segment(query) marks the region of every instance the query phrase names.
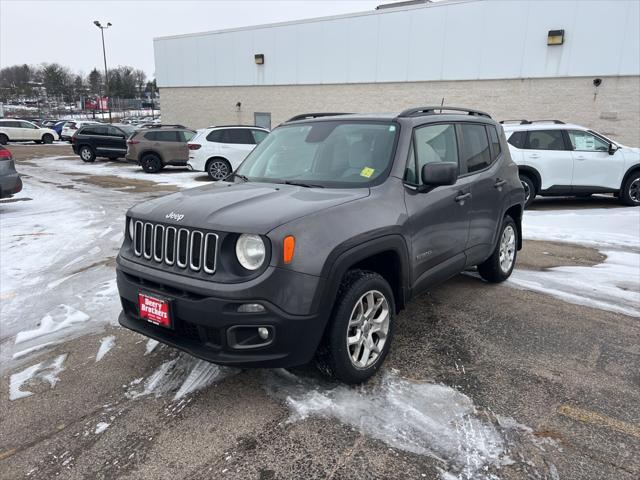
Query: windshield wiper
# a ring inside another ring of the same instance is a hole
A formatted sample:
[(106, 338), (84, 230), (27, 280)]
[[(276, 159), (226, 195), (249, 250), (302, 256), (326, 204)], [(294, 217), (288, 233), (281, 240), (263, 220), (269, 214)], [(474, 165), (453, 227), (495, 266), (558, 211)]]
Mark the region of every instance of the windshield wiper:
[(300, 187), (311, 188), (324, 188), (324, 186), (315, 184), (309, 184), (307, 183), (288, 180), (284, 180), (282, 183), (289, 185), (300, 186)]
[(234, 172), (228, 176), (227, 179), (233, 177), (239, 178), (245, 182), (249, 182), (250, 180), (244, 175)]

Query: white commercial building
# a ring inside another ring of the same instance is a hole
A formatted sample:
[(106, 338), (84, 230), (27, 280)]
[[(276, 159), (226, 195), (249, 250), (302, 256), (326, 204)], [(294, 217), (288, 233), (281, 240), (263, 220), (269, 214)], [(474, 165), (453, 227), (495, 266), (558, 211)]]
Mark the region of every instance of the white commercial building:
[(400, 111), (406, 107), (439, 104), (473, 107), (489, 112), (495, 119), (558, 119), (583, 124), (633, 146), (640, 145), (640, 2), (636, 0), (452, 0), (399, 6), (360, 13), (243, 28), (158, 38), (154, 40), (156, 75), (161, 94), (163, 121), (198, 128), (215, 124), (258, 124), (272, 127), (298, 113), (330, 111), (359, 112)]

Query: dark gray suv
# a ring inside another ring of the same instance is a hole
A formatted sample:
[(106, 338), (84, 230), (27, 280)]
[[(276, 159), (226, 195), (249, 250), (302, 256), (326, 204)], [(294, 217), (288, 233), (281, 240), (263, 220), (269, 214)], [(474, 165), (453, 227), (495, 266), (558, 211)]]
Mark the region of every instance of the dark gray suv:
[(196, 188), (138, 204), (127, 213), (127, 235), (117, 260), (117, 279), (123, 310), (119, 318), (121, 325), (215, 363), (246, 367), (288, 367), (307, 363), (315, 357), (321, 369), (348, 383), (360, 383), (375, 373), (386, 357), (393, 337), (396, 315), (413, 296), (475, 265), (488, 282), (501, 282), (511, 275), (521, 243), (521, 220), (525, 196), (501, 126), (485, 113), (467, 109), (426, 107), (409, 109), (398, 115), (305, 115), (305, 119), (285, 122), (266, 137), (226, 182)]

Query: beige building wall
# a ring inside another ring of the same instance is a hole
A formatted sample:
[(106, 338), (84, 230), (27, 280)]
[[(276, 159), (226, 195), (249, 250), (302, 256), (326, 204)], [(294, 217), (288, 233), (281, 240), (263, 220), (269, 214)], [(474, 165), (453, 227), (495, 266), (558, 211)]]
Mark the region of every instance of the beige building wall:
[[(180, 123), (194, 128), (230, 124), (254, 124), (254, 112), (271, 112), (272, 128), (298, 113), (331, 111), (342, 112), (397, 112), (412, 106), (439, 105), (444, 97), (445, 105), (470, 107), (486, 111), (496, 119), (558, 119), (592, 128), (627, 145), (640, 147), (640, 76), (623, 77), (603, 77), (600, 87), (593, 87), (593, 77), (426, 82), (404, 83), (336, 84), (311, 85), (203, 87), (166, 87), (160, 89), (163, 123)], [(242, 104), (238, 112), (236, 106), (238, 102)]]

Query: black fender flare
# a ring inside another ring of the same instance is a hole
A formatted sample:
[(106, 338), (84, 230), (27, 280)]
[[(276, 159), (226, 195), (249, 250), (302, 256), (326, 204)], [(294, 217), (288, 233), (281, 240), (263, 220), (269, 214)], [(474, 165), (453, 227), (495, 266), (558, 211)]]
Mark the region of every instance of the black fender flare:
[(640, 163), (636, 163), (628, 168), (623, 177), (620, 187), (620, 192), (623, 189), (625, 184), (629, 177), (633, 172), (633, 171), (638, 170), (640, 169)]
[(370, 239), (356, 245), (352, 245), (345, 248), (339, 246), (329, 255), (322, 272), (322, 279), (318, 294), (314, 300), (313, 310), (322, 311), (324, 318), (329, 319), (341, 281), (345, 273), (353, 266), (372, 256), (386, 252), (391, 252), (395, 254), (398, 260), (399, 276), (399, 285), (392, 287), (396, 296), (396, 310), (402, 309), (410, 297), (410, 272), (409, 249), (403, 236), (398, 233), (393, 233)]
[(542, 187), (542, 181), (540, 173), (534, 168), (530, 166), (524, 165), (518, 165), (518, 174), (527, 174), (533, 177), (532, 180), (537, 183), (538, 194)]

